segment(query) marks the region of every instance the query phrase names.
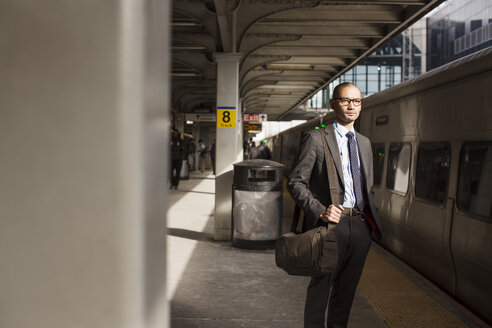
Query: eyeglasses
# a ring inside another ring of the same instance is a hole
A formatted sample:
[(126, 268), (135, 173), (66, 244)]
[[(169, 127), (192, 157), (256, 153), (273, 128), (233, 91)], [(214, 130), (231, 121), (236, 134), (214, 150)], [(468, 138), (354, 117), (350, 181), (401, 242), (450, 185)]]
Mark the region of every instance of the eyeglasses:
[(362, 99), (358, 98), (353, 99), (347, 98), (333, 98), (339, 101), (342, 105), (347, 106), (352, 102), (354, 106), (360, 106), (362, 102)]

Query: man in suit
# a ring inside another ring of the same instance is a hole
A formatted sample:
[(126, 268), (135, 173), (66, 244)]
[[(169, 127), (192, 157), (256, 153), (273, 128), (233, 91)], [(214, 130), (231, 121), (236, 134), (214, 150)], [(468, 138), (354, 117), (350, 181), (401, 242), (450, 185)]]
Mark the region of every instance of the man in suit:
[[(374, 207), (371, 189), (373, 185), (373, 162), (370, 140), (355, 131), (353, 126), (361, 111), (362, 100), (360, 91), (353, 83), (342, 83), (335, 88), (330, 104), (335, 113), (335, 120), (327, 125), (322, 136), (317, 129), (304, 134), (296, 162), (288, 180), (288, 188), (297, 205), (304, 211), (303, 232), (321, 225), (336, 224), (335, 231), (338, 249), (338, 265), (334, 272), (321, 277), (312, 277), (307, 292), (304, 315), (304, 328), (320, 328), (324, 327), (335, 328), (347, 327), (348, 319), (356, 290), (371, 243), (371, 231), (374, 231), (377, 237), (381, 237), (381, 227)], [(332, 201), (327, 174), (322, 137), (326, 139), (332, 155), (338, 178), (336, 182), (338, 199)]]

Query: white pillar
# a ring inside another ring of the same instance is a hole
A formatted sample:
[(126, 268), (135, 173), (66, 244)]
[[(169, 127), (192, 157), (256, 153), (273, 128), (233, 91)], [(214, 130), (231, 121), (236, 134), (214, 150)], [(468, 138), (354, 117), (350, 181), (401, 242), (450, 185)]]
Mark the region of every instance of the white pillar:
[(0, 172), (0, 327), (37, 328), (69, 327), (74, 328), (169, 327), (165, 290), (165, 219), (167, 195), (166, 181), (167, 163), (165, 151), (168, 125), (168, 72), (169, 12), (168, 3), (156, 0), (63, 1), (55, 0), (2, 0), (0, 6)]
[(240, 54), (232, 53), (222, 53), (216, 54), (217, 70), (217, 104), (216, 169), (215, 220), (214, 240), (231, 240), (231, 234), (232, 189), (233, 177), (233, 163), (242, 160), (242, 151), (239, 151), (242, 142), (241, 135), (242, 124), (241, 123), (241, 113), (239, 103), (239, 66)]

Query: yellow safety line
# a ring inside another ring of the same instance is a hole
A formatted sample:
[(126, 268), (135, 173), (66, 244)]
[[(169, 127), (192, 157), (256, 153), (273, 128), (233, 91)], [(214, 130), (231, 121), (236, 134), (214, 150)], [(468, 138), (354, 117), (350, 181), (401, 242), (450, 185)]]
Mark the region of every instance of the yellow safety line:
[(397, 270), (379, 255), (372, 250), (370, 250), (359, 285), (359, 289), (365, 296), (374, 308), (384, 319), (390, 328), (420, 328), (438, 328), (442, 327), (453, 328), (467, 327), (464, 323), (448, 311), (435, 300), (429, 296), (404, 275)]

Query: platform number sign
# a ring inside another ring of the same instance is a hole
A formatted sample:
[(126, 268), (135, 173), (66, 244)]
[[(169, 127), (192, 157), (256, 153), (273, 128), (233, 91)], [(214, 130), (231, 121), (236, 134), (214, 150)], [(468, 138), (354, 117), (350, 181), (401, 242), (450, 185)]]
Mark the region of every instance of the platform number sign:
[(236, 126), (236, 108), (234, 107), (217, 107), (217, 128), (235, 128)]

